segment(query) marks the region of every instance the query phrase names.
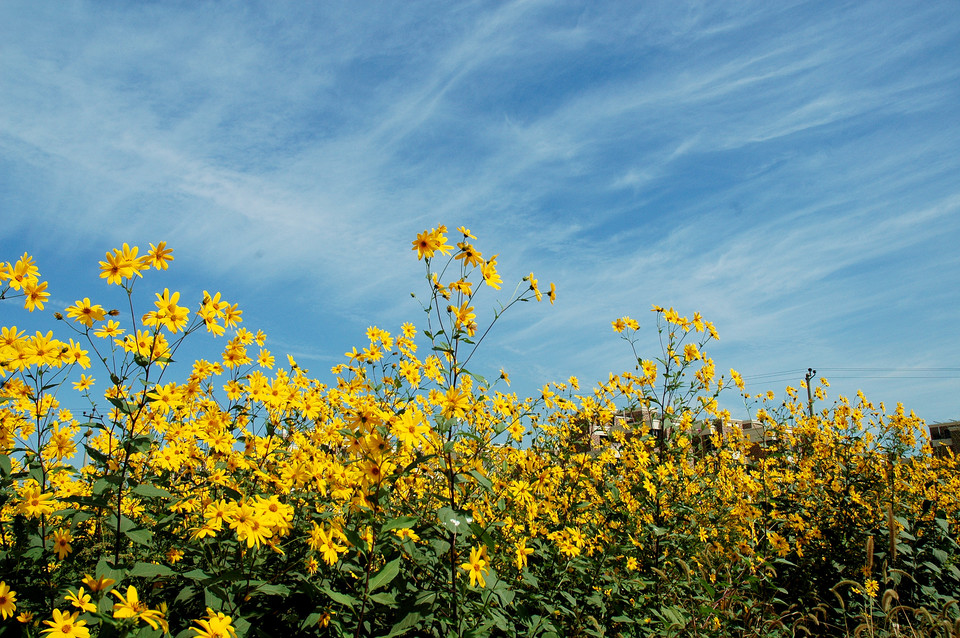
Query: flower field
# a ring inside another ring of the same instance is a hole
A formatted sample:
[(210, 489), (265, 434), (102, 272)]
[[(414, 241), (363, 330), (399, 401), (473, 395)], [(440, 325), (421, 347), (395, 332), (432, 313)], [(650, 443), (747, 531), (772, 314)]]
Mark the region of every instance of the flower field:
[[(165, 244), (111, 250), (98, 267), (104, 284), (121, 288), (130, 304), (118, 311), (84, 298), (57, 314), (59, 334), (3, 325), (0, 347), (0, 636), (13, 636), (621, 636), (960, 636), (960, 465), (955, 457), (933, 457), (922, 422), (910, 412), (843, 397), (816, 410), (789, 387), (785, 399), (747, 394), (736, 371), (720, 376), (706, 351), (717, 330), (700, 316), (653, 307), (661, 352), (637, 353), (638, 321), (626, 316), (611, 322), (636, 357), (636, 367), (589, 387), (575, 379), (547, 383), (536, 397), (517, 397), (504, 370), (493, 383), (471, 370), (471, 359), (502, 315), (530, 302), (554, 301), (557, 289), (529, 275), (497, 306), (490, 324), (477, 324), (476, 300), (481, 289), (501, 290), (496, 256), (484, 259), (469, 230), (440, 227), (419, 234), (412, 246), (425, 273), (422, 325), (367, 329), (366, 340), (332, 369), (334, 382), (321, 384), (291, 358), (269, 352), (266, 334), (244, 327), (240, 308), (209, 292), (193, 307), (159, 282), (174, 255)], [(0, 265), (1, 306), (21, 303), (32, 312), (52, 312), (39, 266), (27, 255)], [(743, 396), (766, 443), (757, 446), (719, 406), (720, 392)], [(212, 355), (186, 366), (174, 359), (185, 339), (208, 343)], [(826, 379), (812, 381), (820, 406), (826, 405)]]

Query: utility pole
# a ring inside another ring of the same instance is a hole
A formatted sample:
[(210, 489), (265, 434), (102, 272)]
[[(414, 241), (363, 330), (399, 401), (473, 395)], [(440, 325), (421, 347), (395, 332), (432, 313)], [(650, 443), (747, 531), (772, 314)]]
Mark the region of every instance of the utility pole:
[(805, 377), (805, 379), (808, 397), (808, 407), (809, 417), (812, 419), (814, 415), (813, 408), (813, 398), (811, 384), (812, 380), (816, 374), (816, 370), (809, 367)]

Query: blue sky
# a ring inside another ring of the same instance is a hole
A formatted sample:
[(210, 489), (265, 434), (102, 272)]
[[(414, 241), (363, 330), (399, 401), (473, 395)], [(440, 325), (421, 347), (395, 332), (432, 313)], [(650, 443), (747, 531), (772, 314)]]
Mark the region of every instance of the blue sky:
[[(34, 253), (53, 294), (49, 308), (61, 309), (84, 295), (109, 306), (112, 294), (97, 276), (97, 261), (121, 243), (169, 242), (177, 258), (166, 275), (151, 274), (138, 287), (145, 304), (159, 286), (179, 289), (188, 300), (214, 288), (242, 306), (247, 327), (265, 329), (274, 353), (292, 353), (321, 380), (371, 324), (395, 331), (404, 320), (423, 324), (411, 291), (423, 291), (422, 269), (409, 245), (419, 231), (441, 224), (471, 227), (485, 256), (498, 252), (505, 294), (529, 271), (558, 287), (557, 304), (515, 307), (495, 331), (475, 369), (490, 376), (504, 366), (521, 394), (576, 374), (585, 384), (632, 367), (630, 350), (610, 329), (610, 320), (628, 314), (641, 320), (641, 352), (657, 354), (652, 303), (702, 314), (717, 325), (722, 340), (709, 349), (720, 370), (739, 369), (754, 392), (797, 384), (811, 365), (832, 380), (830, 398), (862, 390), (891, 409), (898, 400), (930, 422), (960, 418), (960, 299), (960, 6), (955, 2), (381, 2), (373, 3), (4, 1), (0, 13), (0, 260)], [(40, 320), (4, 303), (0, 323), (32, 328)], [(478, 307), (492, 308), (497, 297), (487, 294)]]

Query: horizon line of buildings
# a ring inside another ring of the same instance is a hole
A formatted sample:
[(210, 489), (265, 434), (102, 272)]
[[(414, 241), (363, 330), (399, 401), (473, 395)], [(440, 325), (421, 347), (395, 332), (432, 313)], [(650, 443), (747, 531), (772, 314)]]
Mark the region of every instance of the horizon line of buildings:
[[(691, 442), (695, 450), (708, 451), (713, 448), (712, 435), (717, 432), (724, 436), (736, 428), (743, 432), (751, 444), (750, 455), (754, 458), (761, 458), (767, 445), (777, 439), (757, 423), (748, 419), (728, 419), (721, 424), (718, 420), (699, 421), (694, 423), (694, 428), (690, 428)], [(593, 423), (588, 424), (587, 441), (590, 449), (596, 449), (616, 430), (626, 431), (629, 426), (644, 422), (655, 436), (662, 437), (664, 432), (659, 416), (644, 408), (631, 410), (620, 410), (609, 426), (603, 426)], [(960, 420), (946, 422), (927, 425), (930, 442), (934, 457), (944, 457), (950, 452), (960, 456)]]

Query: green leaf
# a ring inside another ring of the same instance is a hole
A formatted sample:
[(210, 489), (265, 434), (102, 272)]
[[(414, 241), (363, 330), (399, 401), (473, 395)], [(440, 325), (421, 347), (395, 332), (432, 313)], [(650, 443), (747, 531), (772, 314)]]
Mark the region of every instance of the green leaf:
[(108, 456), (97, 450), (89, 445), (84, 444), (84, 447), (88, 455), (95, 461), (101, 464), (106, 465), (110, 459)]
[(949, 534), (949, 523), (946, 519), (942, 518), (935, 518), (935, 522), (941, 529), (945, 534)]
[(130, 530), (125, 530), (123, 533), (132, 541), (141, 545), (149, 546), (152, 544), (153, 536), (153, 532), (145, 529), (134, 529)]
[[(135, 525), (133, 521), (125, 516), (120, 516), (120, 532), (126, 532), (133, 529)], [(115, 514), (111, 514), (107, 520), (107, 527), (112, 530), (116, 530), (118, 526), (117, 523), (117, 519)]]
[(411, 528), (420, 520), (416, 517), (410, 516), (405, 516), (388, 520), (381, 528), (381, 533), (395, 529)]
[(122, 414), (129, 415), (133, 414), (137, 406), (134, 404), (115, 397), (108, 397), (108, 401), (118, 409)]
[(158, 577), (173, 576), (176, 572), (167, 566), (141, 562), (137, 562), (128, 574), (131, 577), (153, 578)]
[(489, 478), (488, 478), (476, 470), (470, 471), (470, 475), (473, 476), (482, 487), (489, 491), (492, 491), (493, 485)]
[(244, 638), (248, 633), (250, 631), (251, 625), (249, 621), (242, 617), (238, 617), (233, 623), (236, 630), (238, 638)]
[(199, 581), (205, 580), (211, 577), (205, 572), (199, 569), (194, 569), (190, 571), (183, 574), (183, 576), (192, 580)]
[(379, 588), (388, 584), (399, 574), (400, 568), (401, 556), (386, 564), (382, 570), (370, 578), (368, 591), (372, 592)]
[(289, 588), (283, 585), (276, 584), (264, 583), (254, 588), (250, 593), (251, 595), (258, 594), (287, 596), (290, 592)]
[(4, 454), (5, 455), (0, 455), (0, 476), (8, 476), (12, 474), (12, 463), (8, 455)]
[(335, 602), (353, 608), (359, 601), (353, 597), (333, 590), (328, 586), (324, 586), (323, 591)]
[(151, 437), (146, 435), (138, 436), (131, 439), (127, 442), (127, 449), (129, 454), (142, 453), (150, 449), (151, 448), (153, 441)]
[(444, 507), (439, 509), (437, 514), (442, 525), (448, 531), (458, 534), (469, 534), (469, 522), (472, 522), (472, 518), (465, 513), (456, 511), (448, 507)]
[(386, 638), (391, 638), (401, 635), (417, 625), (423, 616), (420, 612), (413, 611), (409, 613), (392, 627), (390, 632)]
[[(515, 592), (511, 589), (505, 587), (500, 589), (499, 587), (494, 590), (494, 594), (500, 599), (501, 603), (504, 607), (508, 607), (513, 601), (515, 597)], [(498, 585), (501, 581), (498, 581)]]
[(315, 627), (320, 620), (324, 615), (318, 612), (315, 612), (308, 615), (305, 619), (301, 621), (300, 625), (300, 629), (304, 630), (308, 628)]
[(369, 597), (371, 601), (381, 605), (392, 606), (396, 606), (396, 595), (392, 592), (379, 592), (381, 593), (374, 594)]
[(172, 494), (168, 491), (151, 484), (146, 483), (135, 486), (132, 490), (133, 493), (146, 497), (172, 498)]
[(175, 602), (182, 602), (190, 600), (192, 597), (196, 595), (196, 590), (191, 586), (188, 586), (181, 588), (176, 597)]

